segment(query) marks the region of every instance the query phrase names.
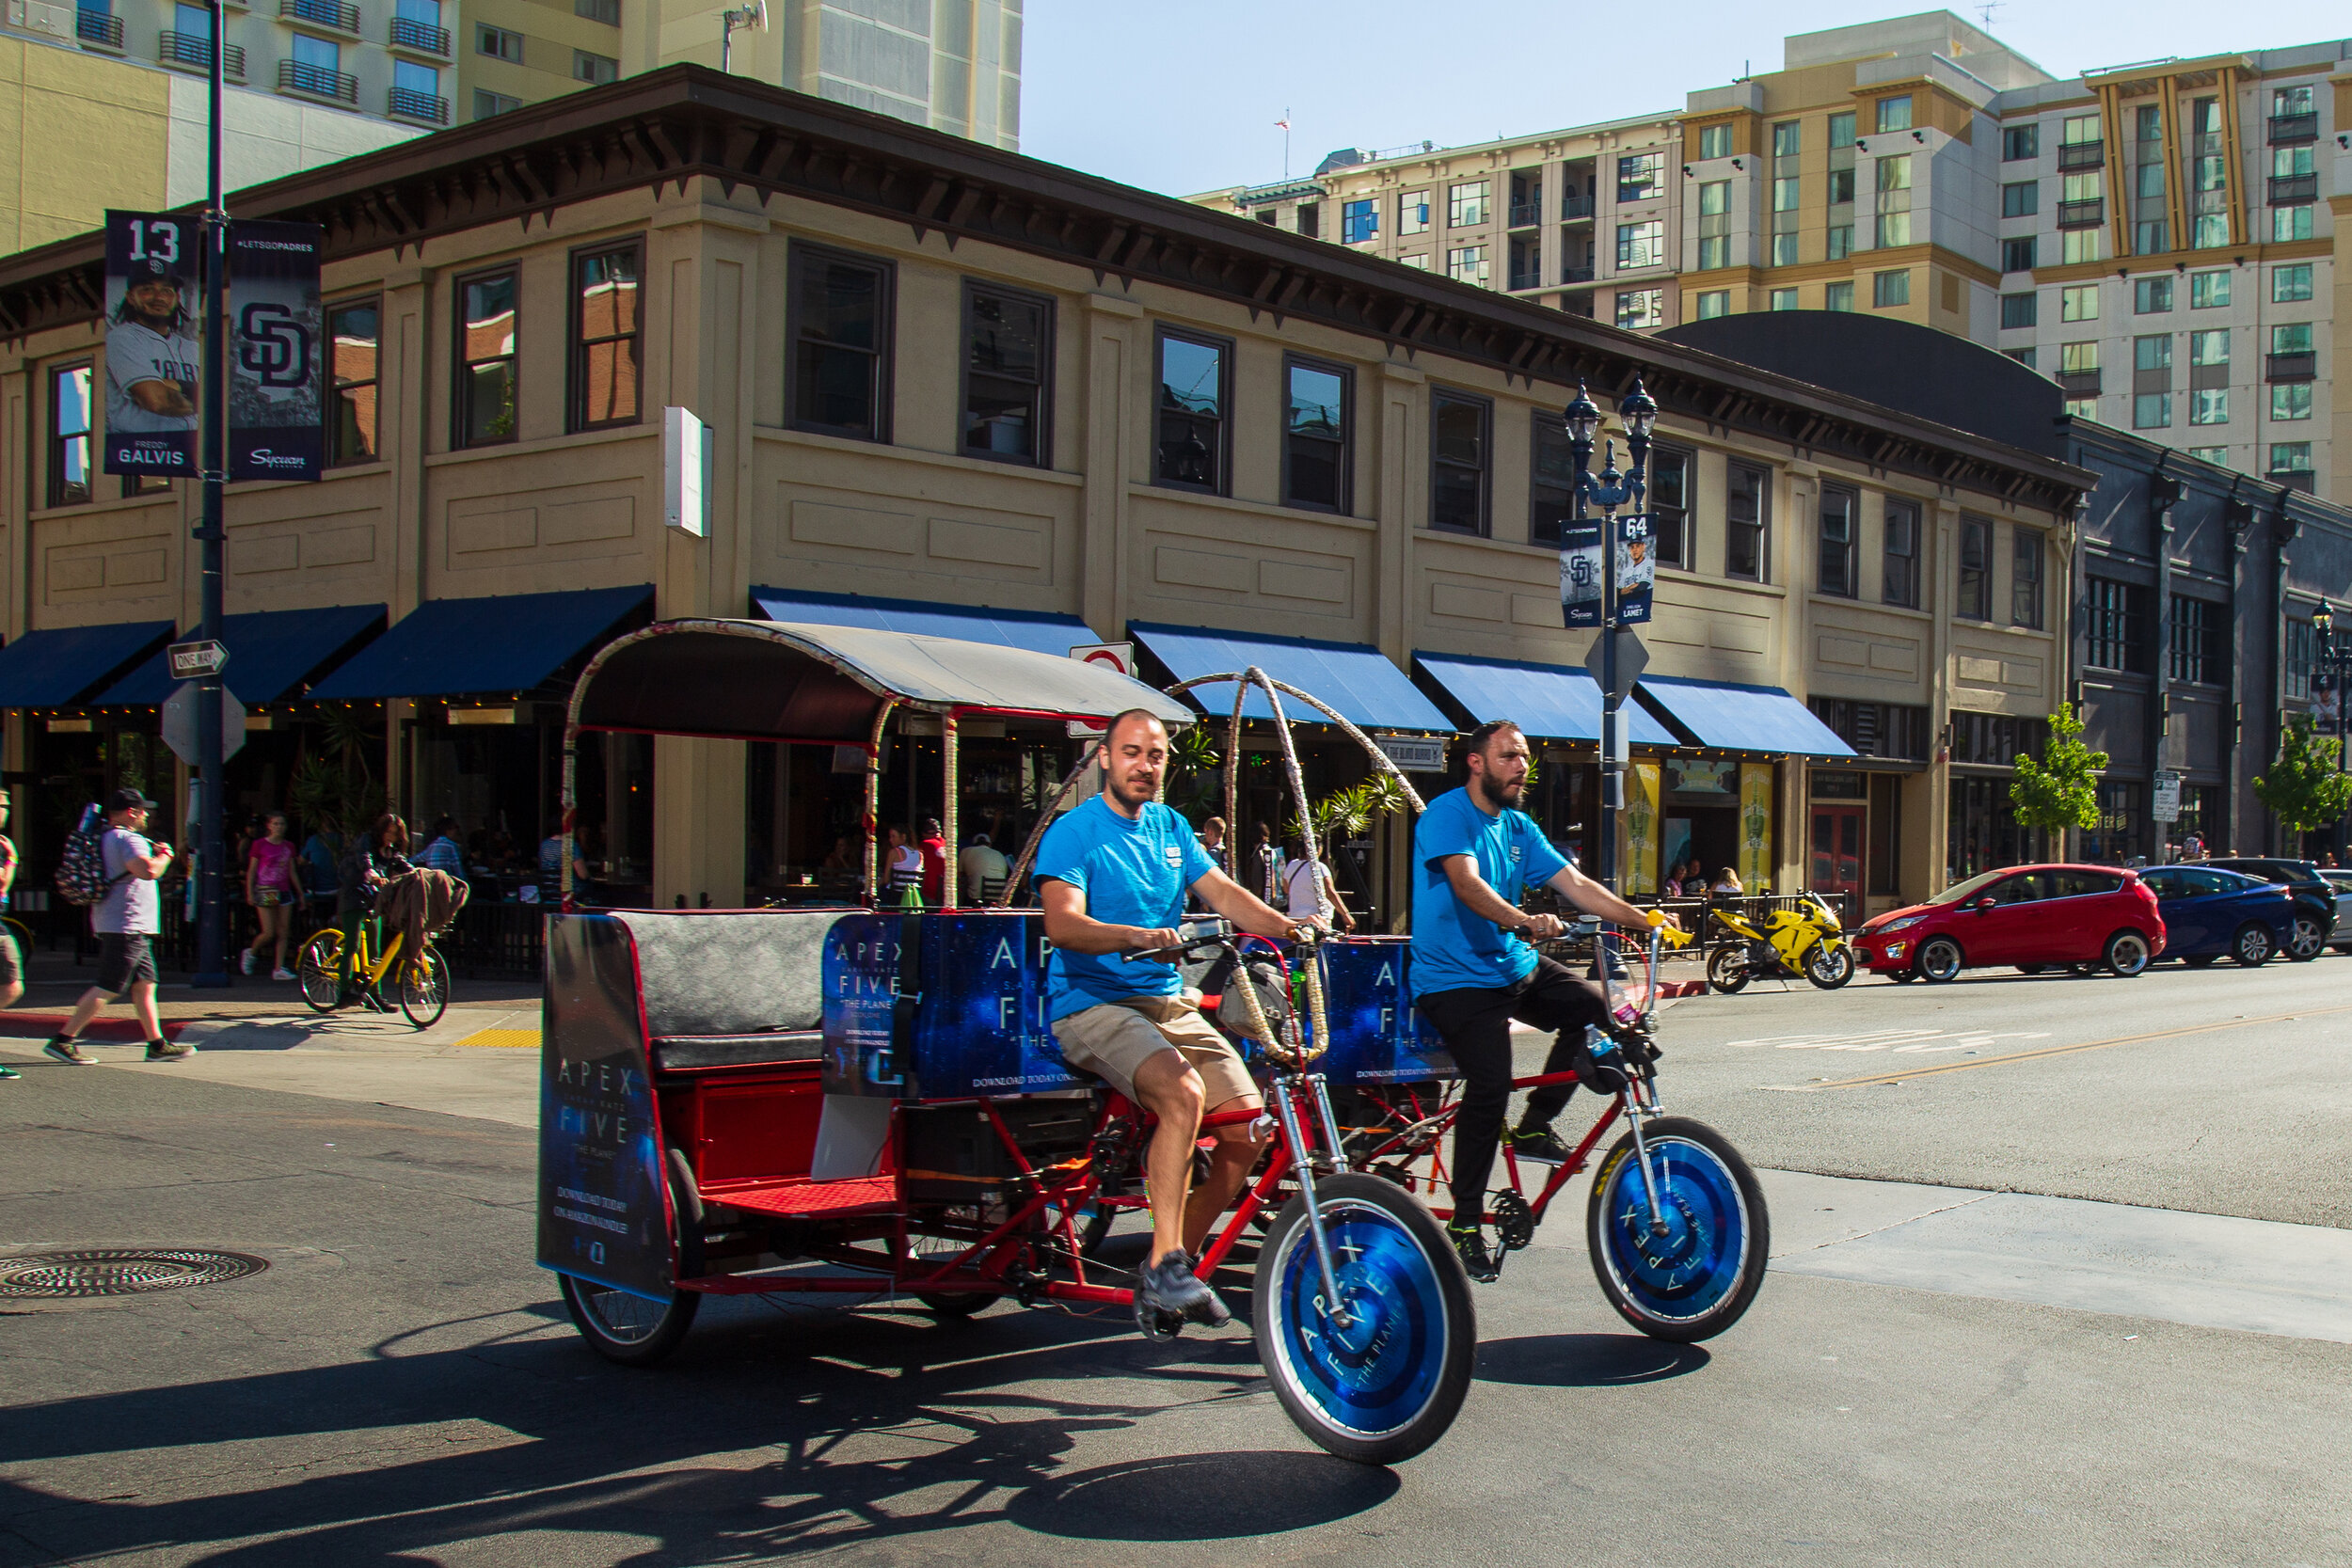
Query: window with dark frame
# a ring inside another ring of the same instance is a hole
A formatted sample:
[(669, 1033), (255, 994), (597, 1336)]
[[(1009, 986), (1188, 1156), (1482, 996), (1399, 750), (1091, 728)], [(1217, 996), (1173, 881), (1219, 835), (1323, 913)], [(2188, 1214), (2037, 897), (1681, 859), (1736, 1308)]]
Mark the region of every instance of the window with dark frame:
[(1821, 487), (1819, 515), (1819, 591), (1827, 595), (1851, 598), (1858, 595), (1856, 533), (1859, 497), (1854, 491), (1825, 485)]
[(895, 268), (885, 261), (796, 242), (790, 254), (787, 317), (787, 423), (798, 430), (877, 442), (890, 441)]
[(1487, 533), (1491, 445), (1491, 403), (1482, 398), (1440, 388), (1433, 390), (1430, 499), (1430, 527), (1436, 530), (1482, 535)]
[(1155, 480), (1158, 483), (1222, 495), (1228, 491), (1230, 461), (1230, 401), (1232, 344), (1229, 341), (1161, 327), (1157, 339), (1157, 408)]
[(1575, 516), (1575, 482), (1574, 449), (1564, 420), (1558, 411), (1539, 406), (1532, 411), (1529, 543), (1556, 549), (1562, 545), (1564, 526)]
[(2223, 617), (2221, 607), (2201, 599), (2177, 594), (2171, 596), (2168, 641), (2169, 676), (2172, 680), (2192, 684), (2224, 685), (2226, 676), (2222, 648)]
[(2309, 700), (2312, 695), (2314, 672), (2317, 661), (2317, 643), (2314, 625), (2311, 620), (2290, 618), (2285, 623), (2281, 667), (2283, 695), (2290, 700)]
[(2091, 576), (2087, 580), (2087, 631), (2084, 661), (2090, 667), (2141, 673), (2149, 673), (2146, 625), (2149, 591), (2145, 587)]
[(1690, 499), (1693, 455), (1679, 449), (1652, 447), (1647, 501), (1652, 520), (1653, 559), (1660, 564), (1690, 569), (1695, 565), (1694, 524)]
[(2044, 562), (2043, 536), (2038, 530), (2017, 527), (2012, 529), (2011, 599), (2011, 625), (2030, 629), (2042, 629), (2043, 623), (2043, 602), (2042, 584)]
[(378, 394), (381, 311), (377, 298), (332, 305), (326, 313), (330, 388), (326, 415), (326, 464), (339, 466), (374, 462), (379, 456)]
[(1284, 437), (1282, 492), (1285, 505), (1344, 514), (1349, 510), (1352, 372), (1343, 367), (1293, 356), (1284, 359)]
[(961, 448), (966, 455), (1043, 467), (1051, 466), (1050, 382), (1055, 306), (1049, 298), (966, 279), (963, 293), (964, 352)]
[(83, 504), (92, 499), (92, 424), (91, 416), (92, 367), (87, 362), (53, 369), (50, 374), (49, 419), (50, 445), (46, 505), (56, 507)]
[(463, 448), (502, 443), (516, 438), (516, 392), (517, 274), (513, 269), (460, 280), (457, 286), (456, 355), (453, 446)]
[(1725, 573), (1727, 577), (1763, 582), (1769, 522), (1770, 471), (1733, 461), (1727, 465), (1724, 529), (1726, 537)]
[(573, 258), (572, 368), (570, 430), (580, 431), (633, 424), (641, 419), (643, 302), (643, 249), (638, 241), (575, 253)]
[(1919, 607), (1919, 533), (1920, 509), (1917, 503), (1891, 499), (1885, 502), (1883, 551), (1883, 603), (1914, 610)]
[(1993, 524), (1988, 519), (1963, 515), (1961, 521), (1955, 613), (1959, 618), (1981, 621), (1991, 620), (1991, 536)]

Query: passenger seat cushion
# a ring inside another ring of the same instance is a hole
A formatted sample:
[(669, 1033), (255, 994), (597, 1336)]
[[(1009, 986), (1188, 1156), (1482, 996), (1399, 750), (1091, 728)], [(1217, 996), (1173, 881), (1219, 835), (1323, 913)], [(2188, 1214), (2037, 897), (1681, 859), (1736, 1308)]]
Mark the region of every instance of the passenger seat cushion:
[(821, 1027), (823, 941), (841, 911), (730, 911), (708, 913), (627, 911), (612, 916), (628, 928), (634, 941), (648, 1037), (744, 1036), (777, 1031), (810, 1031)]

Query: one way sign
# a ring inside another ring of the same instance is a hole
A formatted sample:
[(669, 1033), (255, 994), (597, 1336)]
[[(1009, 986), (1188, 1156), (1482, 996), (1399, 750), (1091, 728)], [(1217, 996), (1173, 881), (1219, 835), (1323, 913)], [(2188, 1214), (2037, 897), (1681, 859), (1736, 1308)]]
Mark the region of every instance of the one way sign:
[(228, 650), (217, 640), (198, 640), (168, 645), (167, 656), (171, 675), (176, 680), (199, 679), (218, 674), (224, 669), (229, 657)]

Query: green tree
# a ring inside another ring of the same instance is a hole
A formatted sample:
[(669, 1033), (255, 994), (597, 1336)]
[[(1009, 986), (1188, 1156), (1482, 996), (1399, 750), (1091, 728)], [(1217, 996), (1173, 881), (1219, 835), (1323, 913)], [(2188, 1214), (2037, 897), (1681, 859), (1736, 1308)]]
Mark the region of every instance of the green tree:
[(2270, 771), (2253, 781), (2258, 799), (2288, 828), (2298, 832), (2312, 831), (2336, 821), (2352, 806), (2352, 778), (2340, 768), (2336, 739), (2319, 736), (2310, 714), (2295, 717), (2281, 738), (2279, 755)]
[(2096, 781), (2110, 760), (2107, 753), (2089, 749), (2080, 739), (2084, 726), (2069, 705), (2062, 705), (2050, 721), (2050, 736), (2040, 762), (2022, 752), (2016, 756), (2010, 794), (2015, 818), (2022, 826), (2058, 831), (2092, 829), (2100, 823)]

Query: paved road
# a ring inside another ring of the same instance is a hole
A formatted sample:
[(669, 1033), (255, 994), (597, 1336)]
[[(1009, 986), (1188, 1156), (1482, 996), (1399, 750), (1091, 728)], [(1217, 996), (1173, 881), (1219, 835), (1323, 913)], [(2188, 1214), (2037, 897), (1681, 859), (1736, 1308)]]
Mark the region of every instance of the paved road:
[[(2268, 1334), (2208, 1326), (2147, 1262), (2208, 1220), (2103, 1207), (2154, 1181), (2178, 1208), (2299, 1220), (2298, 1190), (2342, 1212), (2343, 1031), (2318, 1011), (2352, 964), (2255, 974), (1764, 994), (1681, 1003), (1668, 1017), (1674, 1098), (1773, 1164), (1910, 1182), (1772, 1176), (1777, 1271), (1740, 1326), (1705, 1347), (1673, 1348), (1626, 1333), (1593, 1286), (1573, 1203), (1479, 1300), (1484, 1352), (1469, 1405), (1444, 1444), (1391, 1473), (1322, 1457), (1280, 1418), (1239, 1328), (1152, 1349), (1109, 1320), (999, 1307), (961, 1325), (888, 1309), (716, 1302), (676, 1359), (653, 1373), (609, 1369), (580, 1346), (531, 1256), (532, 1133), (517, 1122), (376, 1102), (465, 1094), (505, 1107), (517, 1050), (434, 1045), (431, 1079), (340, 1037), (204, 1057), (207, 1078), (129, 1065), (91, 1072), (32, 1063), (0, 1101), (0, 1237), (11, 1249), (121, 1244), (227, 1247), (268, 1258), (268, 1272), (216, 1287), (84, 1305), (0, 1305), (0, 1563), (688, 1564), (834, 1559), (865, 1564), (1549, 1562), (1607, 1556), (1681, 1564), (2352, 1563), (2352, 1350), (2318, 1309)], [(2223, 1020), (2298, 1013), (2297, 1022), (1997, 1063), (1994, 1058)], [(1956, 1051), (1790, 1049), (1832, 1035), (1931, 1025)], [(2219, 1177), (2169, 1152), (2206, 1122), (2235, 1162)], [(2250, 1113), (2216, 1063), (2252, 1059), (2261, 1095), (2304, 1117)], [(2344, 1234), (2249, 1225), (2290, 1258)], [(2105, 1225), (2128, 1259), (2070, 1256), (2067, 1239)], [(1966, 1064), (1897, 1087), (1813, 1085), (1917, 1069)], [(309, 1057), (313, 1092), (254, 1086)], [(2069, 1130), (2064, 1158), (2042, 1149), (2042, 1128)], [(2231, 1302), (2294, 1286), (2229, 1283)]]

